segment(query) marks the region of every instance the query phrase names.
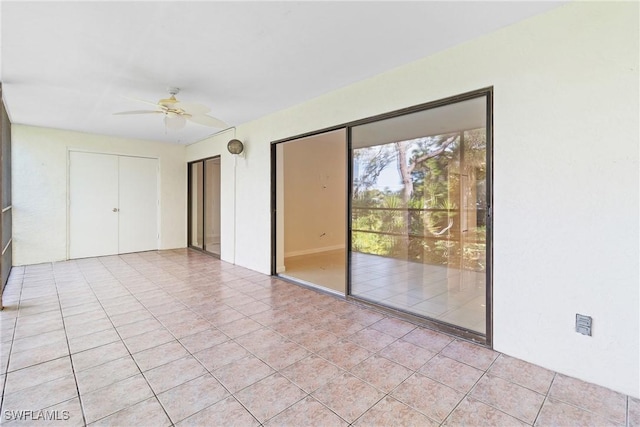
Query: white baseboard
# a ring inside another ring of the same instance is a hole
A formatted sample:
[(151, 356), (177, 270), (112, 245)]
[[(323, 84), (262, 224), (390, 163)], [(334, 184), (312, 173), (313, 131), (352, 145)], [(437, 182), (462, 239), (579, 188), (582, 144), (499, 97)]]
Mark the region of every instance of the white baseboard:
[(324, 252), (342, 249), (346, 249), (344, 244), (340, 244), (336, 245), (318, 248), (309, 249), (297, 251), (285, 252), (285, 258), (290, 257), (296, 256), (307, 255)]

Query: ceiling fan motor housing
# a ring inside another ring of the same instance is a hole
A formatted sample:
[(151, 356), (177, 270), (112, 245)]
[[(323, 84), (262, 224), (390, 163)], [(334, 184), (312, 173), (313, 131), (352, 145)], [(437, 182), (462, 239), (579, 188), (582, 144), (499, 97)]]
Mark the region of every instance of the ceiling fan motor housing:
[(153, 111), (132, 111), (113, 113), (118, 115), (127, 114), (152, 114), (156, 113), (164, 114), (164, 120), (166, 128), (175, 129), (179, 129), (184, 127), (186, 120), (206, 126), (210, 127), (225, 128), (229, 126), (219, 119), (206, 114), (211, 110), (207, 107), (199, 104), (186, 104), (177, 100), (176, 95), (180, 92), (179, 88), (173, 87), (166, 88), (170, 94), (170, 98), (161, 99), (156, 103), (144, 101), (143, 102), (156, 105), (157, 110)]

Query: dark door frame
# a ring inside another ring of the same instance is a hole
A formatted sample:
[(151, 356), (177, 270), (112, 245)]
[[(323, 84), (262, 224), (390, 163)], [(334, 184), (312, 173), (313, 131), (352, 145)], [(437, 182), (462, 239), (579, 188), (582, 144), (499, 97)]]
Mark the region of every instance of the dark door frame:
[[(217, 258), (220, 258), (220, 254), (216, 254), (206, 250), (205, 226), (206, 222), (206, 205), (205, 201), (206, 191), (206, 181), (205, 176), (206, 162), (210, 160), (221, 159), (221, 155), (219, 155), (209, 157), (196, 160), (187, 163), (187, 246), (191, 249), (199, 251), (208, 254)], [(202, 196), (203, 204), (202, 208), (203, 236), (202, 248), (199, 248), (192, 245), (192, 229), (193, 225), (192, 216), (192, 187), (193, 183), (192, 181), (191, 166), (198, 163), (202, 163), (202, 172), (203, 178), (201, 187), (202, 189)]]
[[(407, 319), (415, 323), (422, 324), (433, 329), (440, 330), (483, 345), (489, 348), (493, 347), (493, 165), (493, 86), (476, 90), (382, 114), (278, 140), (271, 142), (271, 274), (277, 277), (277, 234), (276, 230), (277, 218), (276, 181), (276, 148), (278, 144), (329, 132), (340, 129), (346, 129), (347, 137), (347, 183), (347, 204), (346, 215), (347, 219), (346, 254), (346, 298)], [(486, 96), (486, 178), (487, 182), (486, 237), (486, 311), (485, 318), (486, 322), (485, 335), (471, 330), (434, 319), (419, 316), (396, 309), (375, 304), (351, 295), (351, 235), (352, 231), (351, 214), (352, 182), (353, 178), (352, 151), (352, 128), (356, 126), (465, 101)]]

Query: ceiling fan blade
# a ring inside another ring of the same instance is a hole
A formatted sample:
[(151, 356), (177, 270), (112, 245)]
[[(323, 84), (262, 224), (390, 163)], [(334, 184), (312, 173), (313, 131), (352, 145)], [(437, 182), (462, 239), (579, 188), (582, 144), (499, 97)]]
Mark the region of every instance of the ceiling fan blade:
[(210, 127), (221, 128), (225, 128), (230, 127), (224, 122), (214, 117), (203, 114), (199, 115), (195, 115), (187, 116), (187, 119), (195, 123)]
[(159, 104), (156, 102), (147, 101), (142, 99), (131, 97), (125, 96), (126, 99), (138, 102), (141, 102), (150, 105), (154, 105), (152, 106), (158, 107)]
[(185, 103), (179, 102), (173, 106), (174, 108), (181, 109), (190, 115), (195, 116), (200, 115), (204, 115), (212, 110), (205, 105), (192, 103)]
[(186, 124), (186, 120), (184, 116), (178, 114), (170, 113), (165, 115), (164, 120), (165, 125), (167, 129), (176, 130), (184, 128)]
[(113, 115), (122, 115), (141, 114), (149, 114), (162, 113), (162, 111), (152, 110), (135, 110), (131, 111), (128, 111), (113, 113)]

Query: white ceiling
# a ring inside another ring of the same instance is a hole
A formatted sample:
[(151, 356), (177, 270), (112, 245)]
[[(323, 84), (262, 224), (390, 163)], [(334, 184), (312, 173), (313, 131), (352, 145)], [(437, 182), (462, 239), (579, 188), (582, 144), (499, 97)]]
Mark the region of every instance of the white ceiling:
[(73, 130), (101, 134), (188, 144), (202, 139), (220, 130), (190, 123), (180, 131), (166, 131), (160, 115), (112, 116), (115, 112), (148, 108), (124, 97), (133, 97), (155, 102), (166, 95), (168, 85), (182, 88), (177, 98), (184, 102), (202, 103), (212, 108), (211, 114), (234, 126), (299, 103), (437, 52), (558, 6), (564, 2), (483, 1), (339, 2), (212, 2), (159, 1), (147, 2), (35, 2), (2, 0), (1, 5), (1, 80), (6, 105), (13, 123)]

